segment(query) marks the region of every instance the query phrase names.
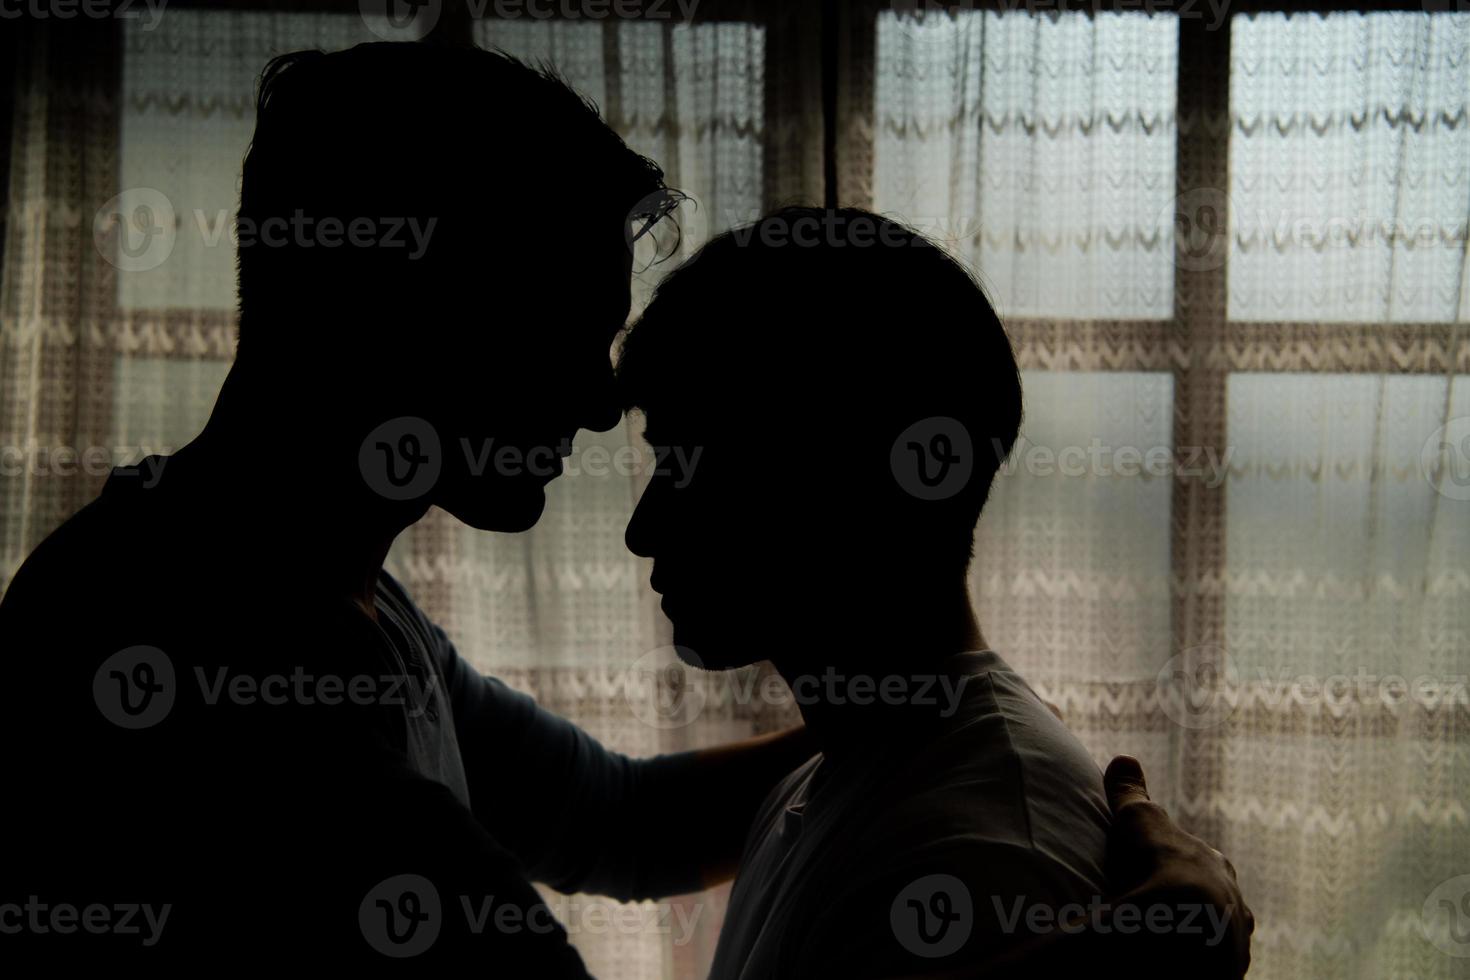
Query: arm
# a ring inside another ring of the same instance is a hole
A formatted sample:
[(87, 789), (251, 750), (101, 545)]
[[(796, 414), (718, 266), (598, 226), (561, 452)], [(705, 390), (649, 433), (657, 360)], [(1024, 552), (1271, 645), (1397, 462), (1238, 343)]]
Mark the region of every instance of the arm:
[(715, 748), (636, 759), (609, 750), (576, 725), (538, 706), (532, 698), (478, 672), (458, 655), (441, 630), (435, 629), (474, 813), (491, 834), (520, 858), (531, 876), (563, 891), (588, 891), (627, 900), (693, 892), (733, 875), (753, 813), (774, 784), (813, 752), (803, 728)]
[[(1010, 949), (979, 967), (956, 973), (912, 973), (908, 976), (971, 978), (981, 974), (989, 980), (1033, 980), (1037, 976), (1081, 975), (1098, 972), (1100, 964), (1117, 964), (1138, 979), (1183, 977), (1234, 980), (1248, 972), (1254, 918), (1239, 889), (1234, 868), (1223, 854), (1178, 827), (1158, 805), (1149, 800), (1142, 769), (1134, 758), (1120, 755), (1107, 768), (1105, 784), (1114, 819), (1108, 843), (1109, 874), (1117, 896), (1099, 918), (1100, 926), (1077, 920), (1069, 930), (1056, 929)], [(1204, 908), (1198, 933), (1137, 928), (1148, 908), (1161, 905), (1173, 911), (1196, 906)]]
[[(480, 964), (494, 975), (589, 980), (586, 967), (562, 927), (513, 858), (443, 786), (403, 768), (364, 790), (358, 812), (365, 815), (365, 824), (347, 838), (359, 844), (338, 855), (344, 899), (316, 902), (314, 907), (335, 913), (320, 918), (346, 927), (337, 948), (359, 954), (343, 962), (381, 967), (395, 957), (410, 957), (416, 969), (461, 973), (468, 964)], [(323, 935), (332, 935), (327, 925), (317, 921), (312, 928)], [(424, 828), (424, 833), (404, 834), (405, 827)], [(408, 916), (424, 918), (417, 928)]]
[[(742, 855), (745, 840), (758, 808), (775, 785), (817, 752), (814, 740), (804, 726), (697, 751), (688, 782), (680, 784), (664, 783), (659, 787), (663, 794), (641, 801), (648, 819), (669, 826), (662, 838), (663, 845), (699, 854), (700, 888), (710, 888), (734, 877)], [(705, 801), (696, 820), (669, 821), (670, 814), (689, 812), (692, 801)]]

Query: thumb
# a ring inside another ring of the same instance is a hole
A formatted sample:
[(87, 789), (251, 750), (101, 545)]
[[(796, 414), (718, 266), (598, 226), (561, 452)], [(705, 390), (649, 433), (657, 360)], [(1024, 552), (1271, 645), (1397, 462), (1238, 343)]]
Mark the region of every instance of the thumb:
[(1126, 755), (1119, 755), (1110, 762), (1104, 774), (1104, 783), (1110, 809), (1116, 815), (1124, 805), (1136, 802), (1150, 800), (1143, 771), (1140, 763), (1136, 758)]

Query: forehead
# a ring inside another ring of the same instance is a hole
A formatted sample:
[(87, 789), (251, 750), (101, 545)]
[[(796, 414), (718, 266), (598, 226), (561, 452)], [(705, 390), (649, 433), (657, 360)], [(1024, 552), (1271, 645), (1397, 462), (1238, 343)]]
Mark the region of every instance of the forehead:
[(643, 421), (643, 439), (651, 445), (681, 445), (708, 438), (709, 433), (690, 412), (681, 410), (679, 405), (660, 400), (653, 406), (640, 406), (637, 410)]
[(640, 405), (634, 411), (643, 418), (642, 438), (652, 447), (714, 447), (749, 446), (771, 436), (770, 423), (758, 420), (735, 406), (732, 411), (715, 413), (697, 408), (695, 403), (684, 401), (660, 401), (651, 406)]

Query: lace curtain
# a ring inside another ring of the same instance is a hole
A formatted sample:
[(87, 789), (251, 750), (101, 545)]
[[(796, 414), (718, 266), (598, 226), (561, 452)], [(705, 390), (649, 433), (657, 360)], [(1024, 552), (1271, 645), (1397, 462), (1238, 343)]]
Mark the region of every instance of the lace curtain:
[(965, 11), (953, 17), (878, 15), (866, 116), (848, 130), (846, 194), (933, 231), (976, 268), (1006, 320), (1026, 372), (1023, 435), (980, 524), (972, 583), (988, 639), (1049, 694), (1100, 760), (1119, 750), (1140, 754), (1170, 812), (1231, 855), (1258, 919), (1252, 977), (1465, 977), (1470, 861), (1470, 720), (1464, 684), (1470, 665), (1470, 361), (1466, 226), (1470, 208), (1470, 14), (1235, 15), (1220, 32), (1189, 20), (1136, 13), (1039, 17)]

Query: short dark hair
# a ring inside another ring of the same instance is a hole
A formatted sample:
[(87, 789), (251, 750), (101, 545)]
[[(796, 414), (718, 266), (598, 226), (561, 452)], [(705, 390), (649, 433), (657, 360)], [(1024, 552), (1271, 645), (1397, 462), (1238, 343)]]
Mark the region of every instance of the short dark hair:
[[(705, 432), (728, 425), (723, 435), (794, 436), (842, 467), (836, 487), (856, 512), (888, 524), (920, 551), (967, 563), (972, 553), (973, 532), (995, 476), (1017, 440), (1022, 413), (1021, 376), (1009, 341), (993, 307), (972, 275), (948, 253), (911, 228), (864, 210), (799, 207), (776, 211), (753, 224), (718, 236), (662, 282), (642, 317), (624, 333), (617, 361), (624, 406), (657, 414), (660, 404), (677, 405), (679, 422)], [(963, 427), (973, 446), (974, 469), (963, 488), (943, 500), (920, 499), (901, 485), (891, 459), (898, 437), (926, 419), (953, 419)]]
[[(527, 232), (574, 208), (599, 220), (658, 220), (678, 202), (656, 163), (632, 151), (600, 117), (597, 108), (546, 66), (533, 67), (502, 53), (471, 47), (381, 41), (337, 52), (301, 51), (275, 57), (266, 65), (258, 85), (256, 129), (243, 166), (238, 226), (241, 242), (238, 268), (242, 341), (281, 303), (289, 311), (325, 289), (324, 304), (340, 303), (370, 284), (388, 282), (432, 288), (422, 267), (452, 265), (460, 258), (453, 246), (470, 235), (506, 237), (508, 254)], [(347, 247), (305, 249), (257, 247), (260, 228), (302, 213), (310, 220), (435, 218), (429, 262), (406, 265), (402, 249)]]

